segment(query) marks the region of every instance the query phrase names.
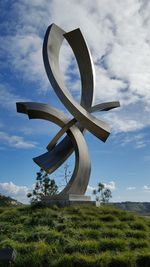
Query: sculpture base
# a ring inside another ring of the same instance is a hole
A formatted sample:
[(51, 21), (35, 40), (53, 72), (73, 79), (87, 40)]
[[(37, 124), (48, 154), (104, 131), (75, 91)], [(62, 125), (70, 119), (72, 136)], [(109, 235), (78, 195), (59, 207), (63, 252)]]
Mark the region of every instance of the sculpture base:
[(42, 197), (42, 204), (46, 206), (52, 206), (56, 205), (60, 207), (68, 206), (79, 205), (92, 205), (96, 206), (96, 202), (91, 200), (91, 198), (90, 196), (78, 195), (72, 194), (68, 194), (70, 195), (65, 195), (60, 198), (60, 195), (59, 198), (56, 194), (56, 196), (48, 196)]

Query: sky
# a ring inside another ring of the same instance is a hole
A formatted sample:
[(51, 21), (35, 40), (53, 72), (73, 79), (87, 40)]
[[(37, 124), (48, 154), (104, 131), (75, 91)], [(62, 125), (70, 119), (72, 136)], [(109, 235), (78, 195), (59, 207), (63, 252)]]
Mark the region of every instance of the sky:
[[(89, 46), (95, 67), (96, 81), (95, 104), (111, 101), (120, 101), (121, 107), (107, 112), (96, 113), (95, 116), (109, 123), (111, 129), (111, 133), (105, 144), (87, 131), (85, 137), (89, 150), (92, 166), (90, 181), (87, 191), (88, 195), (92, 194), (92, 190), (101, 182), (112, 191), (112, 201), (150, 201), (150, 67), (150, 0), (97, 0), (93, 1), (87, 0), (10, 0), (2, 0), (0, 4), (0, 134), (0, 193), (14, 198), (22, 202), (27, 203), (26, 194), (35, 186), (36, 172), (40, 169), (31, 159), (45, 152), (46, 146), (59, 130), (55, 124), (38, 120), (29, 120), (27, 116), (16, 112), (16, 102), (21, 101), (44, 102), (69, 114), (55, 94), (49, 82), (44, 69), (42, 54), (43, 39), (47, 28), (50, 24), (55, 23), (67, 32), (76, 28), (80, 28)], [(68, 89), (76, 100), (79, 101), (81, 88), (78, 68), (70, 47), (64, 42), (60, 55), (60, 65), (64, 81)], [(57, 183), (62, 187), (64, 171), (63, 167), (50, 177), (55, 178)], [(74, 155), (68, 161), (70, 172), (74, 167)]]

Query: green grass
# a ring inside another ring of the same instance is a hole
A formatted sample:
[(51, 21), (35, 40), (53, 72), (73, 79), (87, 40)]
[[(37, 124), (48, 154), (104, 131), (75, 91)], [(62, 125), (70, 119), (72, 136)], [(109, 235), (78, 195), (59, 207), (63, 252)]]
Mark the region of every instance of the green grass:
[[(57, 267), (61, 266), (70, 267), (76, 267), (80, 266), (87, 267), (150, 267), (150, 225), (149, 220), (131, 213), (107, 206), (97, 207), (80, 206), (60, 208), (56, 206), (49, 208), (25, 206), (19, 207), (8, 207), (0, 208), (0, 247), (4, 247), (9, 246), (17, 250), (18, 254), (14, 267)], [(4, 266), (1, 262), (0, 266)]]

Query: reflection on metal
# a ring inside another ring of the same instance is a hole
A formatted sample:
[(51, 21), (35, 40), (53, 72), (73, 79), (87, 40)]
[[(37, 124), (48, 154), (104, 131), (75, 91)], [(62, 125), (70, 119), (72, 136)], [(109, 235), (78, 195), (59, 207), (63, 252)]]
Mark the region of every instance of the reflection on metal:
[[(45, 104), (28, 102), (24, 103), (17, 103), (17, 111), (28, 115), (30, 119), (44, 119), (53, 122), (62, 128), (47, 146), (47, 152), (33, 159), (41, 168), (50, 173), (54, 172), (59, 167), (63, 164), (66, 159), (70, 156), (72, 152), (75, 152), (75, 167), (71, 179), (64, 189), (57, 195), (52, 198), (55, 199), (67, 199), (67, 196), (72, 195), (84, 195), (89, 181), (91, 166), (87, 147), (83, 135), (85, 129), (89, 130), (94, 135), (101, 140), (105, 142), (109, 135), (110, 131), (108, 124), (94, 117), (91, 113), (102, 111), (106, 111), (120, 106), (119, 102), (111, 102), (103, 103), (93, 106), (92, 107), (95, 83), (93, 64), (89, 50), (81, 32), (79, 28), (67, 33), (53, 23), (47, 30), (45, 36), (43, 46), (43, 58), (46, 72), (50, 82), (58, 97), (73, 116), (74, 118), (70, 119), (56, 109)], [(62, 80), (59, 65), (59, 52), (64, 38), (67, 40), (73, 51), (78, 64), (81, 78), (81, 99), (80, 104), (75, 101)], [(68, 134), (58, 143), (57, 143), (64, 133)]]

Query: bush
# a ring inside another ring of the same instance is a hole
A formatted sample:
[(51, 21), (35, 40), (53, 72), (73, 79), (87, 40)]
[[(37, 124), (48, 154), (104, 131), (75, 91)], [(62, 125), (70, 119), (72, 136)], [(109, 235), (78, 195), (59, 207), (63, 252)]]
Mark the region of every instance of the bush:
[(138, 222), (138, 220), (130, 224), (130, 228), (136, 230), (147, 231), (148, 229), (148, 227), (144, 221), (140, 221), (140, 219)]
[(72, 263), (73, 259), (73, 256), (68, 254), (64, 254), (66, 255), (61, 255), (58, 259), (54, 260), (52, 265), (49, 266), (58, 267), (63, 267), (61, 266), (68, 267), (73, 267), (73, 261)]
[(129, 240), (129, 248), (132, 250), (144, 248), (148, 248), (149, 246), (149, 242), (146, 240), (133, 239), (132, 238), (130, 242)]
[(91, 254), (92, 253), (97, 253), (99, 250), (99, 242), (98, 242), (95, 240), (85, 240), (81, 241), (73, 240), (69, 240), (68, 243), (65, 248), (65, 252), (70, 253), (78, 252)]
[(113, 251), (123, 251), (127, 249), (127, 242), (123, 239), (116, 238), (112, 239), (107, 239), (108, 238), (104, 239), (101, 239), (100, 243), (99, 247), (100, 245), (100, 251), (108, 251), (106, 250), (110, 251), (108, 250)]
[(105, 230), (105, 228), (101, 231), (100, 235), (101, 237), (106, 238), (111, 238), (122, 237), (123, 236), (123, 232), (121, 230), (113, 228), (112, 229), (106, 228)]
[(15, 267), (37, 267), (36, 261), (35, 258), (34, 253), (33, 253), (30, 251), (29, 253), (24, 255), (24, 254), (21, 255), (17, 255), (16, 260), (14, 266)]
[(136, 220), (135, 219), (135, 218), (134, 214), (126, 212), (122, 214), (120, 214), (119, 219), (120, 221), (129, 222)]
[(28, 240), (28, 236), (26, 232), (25, 231), (21, 231), (19, 232), (13, 232), (12, 235), (12, 239), (16, 241), (22, 242), (26, 242)]
[[(133, 255), (125, 253), (124, 254), (116, 255), (112, 257), (111, 257), (110, 261), (107, 266), (108, 267), (135, 267), (135, 260), (133, 256)], [(143, 267), (142, 265), (139, 267)]]
[(150, 265), (150, 253), (148, 250), (147, 252), (145, 251), (141, 252), (137, 255), (136, 263), (136, 267), (149, 267)]
[(146, 239), (148, 236), (148, 232), (143, 231), (141, 230), (142, 231), (138, 230), (128, 230), (124, 232), (125, 237), (130, 237), (140, 239)]
[(85, 228), (89, 228), (90, 227), (92, 229), (100, 229), (104, 227), (104, 223), (101, 222), (95, 219), (95, 220), (89, 222), (87, 219), (87, 221), (83, 221), (82, 224), (80, 222), (80, 226), (81, 226)]
[(17, 209), (13, 208), (8, 208), (1, 214), (0, 215), (0, 219), (1, 223), (3, 221), (7, 221), (7, 222), (15, 224), (19, 222), (19, 215), (20, 215)]
[(73, 255), (66, 254), (59, 259), (54, 265), (54, 267), (63, 267), (61, 266), (70, 267), (103, 267), (107, 267), (108, 266), (108, 262), (110, 258), (108, 254), (107, 253), (103, 253), (99, 255), (89, 255), (78, 253), (71, 254)]
[(79, 240), (81, 240), (85, 239), (85, 237), (90, 239), (94, 239), (98, 240), (100, 237), (100, 231), (96, 229), (87, 228), (83, 229), (85, 228), (80, 228), (77, 230), (73, 230), (72, 234), (74, 237), (75, 238)]
[(113, 228), (114, 230), (115, 228), (123, 231), (124, 231), (130, 228), (129, 227), (129, 226), (127, 222), (126, 222), (114, 221), (116, 222), (107, 223), (107, 227), (111, 229)]
[(116, 217), (115, 216), (110, 214), (105, 214), (107, 215), (102, 215), (99, 217), (101, 221), (106, 222), (112, 222), (116, 221)]

